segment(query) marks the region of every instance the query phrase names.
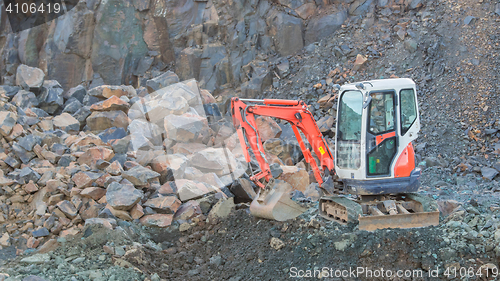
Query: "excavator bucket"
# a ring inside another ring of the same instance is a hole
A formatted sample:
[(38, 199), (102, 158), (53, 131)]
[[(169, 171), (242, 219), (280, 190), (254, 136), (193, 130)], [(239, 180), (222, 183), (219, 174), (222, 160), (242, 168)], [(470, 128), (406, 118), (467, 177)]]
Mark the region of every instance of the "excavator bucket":
[(271, 220), (284, 221), (295, 218), (305, 212), (307, 209), (302, 207), (291, 199), (289, 194), (291, 190), (290, 184), (280, 180), (275, 180), (273, 184), (268, 184), (268, 186), (264, 192), (255, 197), (250, 206), (250, 213), (254, 216), (269, 219)]

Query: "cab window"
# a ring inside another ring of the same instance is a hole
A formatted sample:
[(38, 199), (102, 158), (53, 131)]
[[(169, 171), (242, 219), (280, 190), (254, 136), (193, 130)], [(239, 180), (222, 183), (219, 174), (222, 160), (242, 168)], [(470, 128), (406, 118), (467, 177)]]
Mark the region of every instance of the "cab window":
[(362, 106), (363, 100), (362, 93), (358, 91), (345, 91), (341, 96), (340, 100), (339, 111), (339, 140), (348, 141), (360, 141), (361, 137), (362, 111)]
[(369, 114), (368, 129), (371, 134), (376, 135), (395, 130), (394, 99), (394, 92), (376, 92), (370, 94), (372, 98), (369, 108)]
[(400, 91), (400, 107), (401, 113), (400, 111), (401, 119), (401, 135), (405, 135), (410, 128), (413, 124), (416, 119), (417, 115), (417, 111), (416, 106), (414, 90), (412, 89), (404, 89)]

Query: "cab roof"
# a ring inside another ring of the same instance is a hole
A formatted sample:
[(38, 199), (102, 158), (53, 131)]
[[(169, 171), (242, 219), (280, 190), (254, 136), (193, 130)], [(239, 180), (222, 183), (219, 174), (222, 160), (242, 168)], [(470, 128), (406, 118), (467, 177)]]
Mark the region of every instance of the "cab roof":
[[(375, 90), (395, 89), (410, 88), (414, 88), (415, 84), (413, 80), (408, 78), (392, 78), (388, 79), (380, 79), (365, 81), (361, 81), (365, 86), (366, 90), (370, 91)], [(341, 87), (341, 91), (348, 90), (356, 89), (357, 91), (356, 84), (361, 83), (359, 82), (353, 83), (345, 84)]]

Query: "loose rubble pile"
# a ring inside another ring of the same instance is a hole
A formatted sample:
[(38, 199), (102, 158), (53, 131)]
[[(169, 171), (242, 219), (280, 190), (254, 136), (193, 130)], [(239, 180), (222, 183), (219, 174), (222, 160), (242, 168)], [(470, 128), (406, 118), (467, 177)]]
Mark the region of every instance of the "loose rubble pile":
[[(57, 239), (77, 235), (86, 225), (99, 224), (112, 229), (116, 226), (116, 218), (127, 221), (137, 220), (144, 225), (166, 227), (174, 221), (185, 223), (197, 216), (199, 221), (217, 201), (233, 194), (223, 189), (246, 171), (234, 153), (241, 149), (232, 125), (222, 118), (214, 98), (205, 90), (199, 90), (195, 80), (180, 82), (175, 74), (168, 72), (148, 83), (148, 88), (135, 89), (130, 86), (100, 86), (87, 91), (82, 87), (74, 88), (65, 93), (56, 81), (44, 79), (44, 73), (39, 69), (22, 65), (17, 69), (17, 87), (2, 86), (0, 92), (2, 109), (0, 116), (2, 143), (1, 163), (0, 220), (2, 227), (1, 247), (15, 246), (19, 255), (23, 252), (46, 252), (54, 249)], [(204, 105), (216, 111), (208, 123)]]
[[(208, 91), (199, 89), (195, 79), (181, 82), (173, 72), (167, 72), (147, 83), (149, 87), (136, 89), (130, 86), (99, 86), (88, 91), (81, 87), (74, 88), (65, 93), (56, 81), (44, 79), (44, 73), (39, 69), (21, 65), (17, 70), (17, 87), (1, 86), (2, 109), (0, 117), (3, 151), (0, 158), (2, 168), (0, 218), (3, 233), (0, 242), (2, 248), (14, 247), (17, 255), (32, 253), (45, 253), (57, 249), (59, 240), (79, 235), (87, 226), (101, 225), (112, 230), (117, 226), (117, 220), (140, 222), (143, 226), (166, 227), (174, 222), (186, 231), (192, 223), (227, 216), (234, 205), (233, 192), (239, 202), (251, 201), (256, 195), (256, 188), (248, 179), (240, 178), (245, 173), (246, 165), (238, 138), (230, 121), (222, 116), (216, 101)], [(281, 128), (271, 118), (263, 117), (257, 120), (258, 128), (263, 133), (266, 149), (277, 159), (270, 159), (284, 166), (274, 165), (278, 177), (290, 184), (293, 189), (304, 192), (309, 185), (309, 176), (297, 145), (284, 148), (272, 144), (280, 141)], [(285, 166), (283, 161), (293, 165), (300, 162), (300, 167)]]

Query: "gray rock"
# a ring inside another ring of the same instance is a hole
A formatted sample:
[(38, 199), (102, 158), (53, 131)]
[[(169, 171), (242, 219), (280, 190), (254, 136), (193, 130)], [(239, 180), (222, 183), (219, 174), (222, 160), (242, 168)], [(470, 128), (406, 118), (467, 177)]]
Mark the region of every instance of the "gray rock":
[(464, 20), (464, 24), (467, 25), (471, 24), (476, 18), (472, 16), (467, 16)]
[(37, 98), (34, 93), (26, 91), (27, 90), (21, 90), (13, 97), (12, 101), (15, 105), (21, 108), (27, 108), (34, 107), (38, 106), (39, 102)]
[(37, 254), (21, 259), (22, 264), (23, 263), (34, 264), (42, 264), (50, 262), (50, 258), (51, 259), (49, 254)]
[(43, 228), (36, 230), (32, 232), (34, 238), (43, 237), (48, 236), (50, 234), (48, 230), (46, 229), (48, 228), (43, 227)]
[(83, 103), (83, 100), (87, 92), (84, 86), (80, 85), (77, 86), (72, 88), (63, 94), (63, 98), (67, 100), (71, 99), (69, 98), (74, 98), (78, 100), (79, 102)]
[(41, 109), (37, 108), (31, 108), (31, 112), (32, 110), (37, 116), (38, 117), (48, 117), (49, 115), (48, 113)]
[(72, 219), (76, 217), (78, 213), (77, 214), (78, 210), (75, 207), (70, 201), (66, 200), (60, 202), (56, 205), (62, 213), (64, 213), (68, 218)]
[(206, 119), (202, 117), (189, 114), (183, 115), (169, 115), (165, 117), (164, 122), (164, 126), (166, 133), (168, 139), (179, 142), (189, 142), (203, 137), (204, 132), (208, 133), (208, 125)]
[(83, 99), (83, 104), (86, 106), (90, 106), (101, 101), (101, 99), (95, 96), (92, 96), (88, 94), (86, 94)]
[(18, 143), (14, 142), (12, 145), (12, 149), (17, 157), (25, 164), (26, 164), (32, 159), (35, 157), (35, 154), (26, 150), (19, 145)]
[(106, 197), (107, 202), (114, 208), (118, 210), (129, 210), (137, 203), (141, 200), (143, 196), (143, 192), (137, 189), (131, 184), (121, 184), (116, 182), (112, 182), (107, 188)]
[(78, 132), (80, 129), (80, 122), (68, 113), (61, 113), (63, 114), (57, 116), (53, 118), (53, 124), (56, 129), (60, 129), (66, 132)]
[(204, 173), (214, 173), (219, 177), (233, 173), (236, 178), (238, 178), (244, 173), (244, 169), (239, 162), (237, 162), (233, 154), (229, 150), (222, 148), (214, 148), (210, 147), (203, 150), (194, 153), (190, 160), (191, 166), (196, 168)]
[[(154, 60), (154, 57), (143, 57), (145, 58), (141, 58), (134, 72), (134, 75), (138, 76), (142, 76), (147, 72), (145, 71), (149, 70)], [(146, 2), (148, 1), (144, 1), (142, 2)]]
[(147, 185), (149, 180), (159, 177), (160, 177), (160, 174), (156, 172), (142, 166), (138, 165), (131, 169), (122, 173), (122, 177), (126, 179), (132, 183), (137, 186), (142, 186)]
[(32, 67), (22, 64), (17, 68), (16, 77), (16, 85), (21, 86), (25, 90), (38, 89), (42, 86), (44, 79), (45, 75), (41, 69)]
[(148, 10), (150, 5), (150, 1), (140, 0), (133, 0), (133, 4), (134, 6), (137, 10), (142, 11)]
[(302, 27), (302, 19), (289, 15), (283, 12), (279, 12), (277, 15), (271, 14), (272, 22), (271, 26), (275, 28), (274, 35), (276, 50), (281, 56), (287, 56), (292, 54), (302, 49), (304, 45), (303, 46)]
[[(69, 100), (68, 101), (65, 105), (63, 111), (64, 112), (71, 114), (74, 118), (74, 114), (83, 107), (83, 105), (78, 99), (74, 98), (73, 98)], [(89, 111), (89, 116), (90, 114), (90, 109)]]
[(3, 85), (1, 86), (0, 87), (0, 94), (4, 94), (9, 98), (11, 98), (15, 96), (20, 89), (20, 87), (15, 86), (11, 86)]
[(0, 134), (4, 136), (9, 136), (11, 132), (17, 121), (17, 114), (9, 111), (1, 111), (0, 114)]
[(75, 259), (71, 262), (74, 264), (83, 262), (87, 259), (84, 257), (79, 257)]
[(307, 27), (305, 35), (305, 39), (306, 45), (320, 40), (327, 37), (331, 35), (340, 28), (347, 18), (347, 11), (340, 11), (333, 14), (310, 20)]
[(171, 71), (167, 71), (161, 75), (152, 79), (148, 80), (146, 85), (149, 93), (153, 93), (153, 92), (170, 85), (179, 82), (179, 79), (177, 75)]
[(409, 4), (410, 9), (416, 9), (424, 5), (423, 0), (411, 0), (410, 6)]
[(254, 189), (250, 180), (244, 178), (240, 178), (233, 182), (233, 183), (230, 188), (231, 193), (233, 193), (236, 197), (247, 201), (251, 201), (255, 198), (256, 194)]
[(498, 173), (499, 172), (495, 169), (487, 167), (482, 167), (481, 170), (482, 177), (487, 179), (492, 180)]
[(409, 39), (404, 42), (404, 44), (406, 49), (411, 53), (412, 53), (416, 52), (418, 45), (417, 47), (417, 42), (413, 39)]
[(131, 138), (132, 148), (134, 151), (139, 150), (142, 148), (147, 147), (151, 145), (156, 146), (162, 146), (162, 131), (158, 125), (154, 123), (148, 122), (146, 120), (136, 119), (132, 121), (128, 127), (128, 131), (130, 132)]
[(219, 255), (215, 256), (214, 256), (210, 258), (210, 264), (219, 266), (220, 265), (222, 264), (222, 257)]
[(374, 0), (356, 0), (350, 5), (349, 10), (349, 14), (351, 15), (358, 16), (363, 14), (367, 12), (369, 8), (373, 1)]
[(64, 101), (62, 94), (63, 92), (62, 86), (58, 82), (54, 80), (46, 80), (43, 84), (40, 95), (38, 96), (39, 102), (39, 107), (48, 113), (53, 115), (57, 111), (63, 107)]
[(196, 48), (187, 47), (189, 48), (184, 48), (176, 58), (176, 72), (181, 80), (185, 80), (193, 78), (198, 80), (200, 75), (200, 71), (202, 59), (201, 58), (203, 52)]
[(85, 126), (87, 117), (88, 117), (91, 115), (90, 106), (82, 106), (73, 114), (72, 115), (75, 119), (79, 121), (81, 127)]
[(27, 151), (32, 151), (33, 147), (37, 144), (41, 144), (42, 139), (39, 137), (31, 134), (29, 135), (28, 135), (19, 139), (18, 144)]

